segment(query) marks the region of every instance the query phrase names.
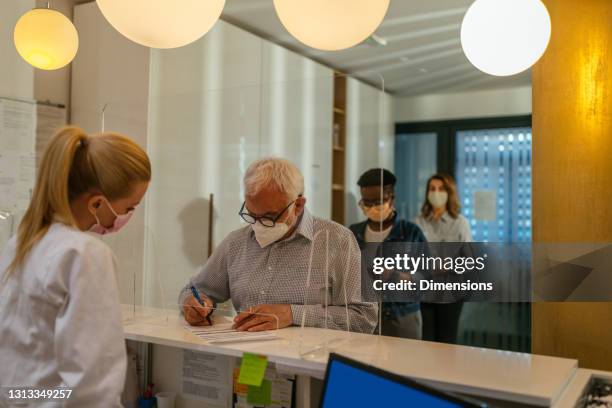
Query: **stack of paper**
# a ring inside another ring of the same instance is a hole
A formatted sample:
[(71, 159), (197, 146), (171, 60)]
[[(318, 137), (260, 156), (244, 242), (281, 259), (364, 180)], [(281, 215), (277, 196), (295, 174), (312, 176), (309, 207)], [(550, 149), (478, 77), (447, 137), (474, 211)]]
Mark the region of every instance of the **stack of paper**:
[(223, 323), (216, 323), (212, 326), (192, 326), (186, 325), (185, 328), (200, 338), (210, 343), (226, 343), (252, 341), (271, 340), (279, 338), (270, 331), (258, 332), (239, 331), (232, 328), (233, 322), (225, 322)]

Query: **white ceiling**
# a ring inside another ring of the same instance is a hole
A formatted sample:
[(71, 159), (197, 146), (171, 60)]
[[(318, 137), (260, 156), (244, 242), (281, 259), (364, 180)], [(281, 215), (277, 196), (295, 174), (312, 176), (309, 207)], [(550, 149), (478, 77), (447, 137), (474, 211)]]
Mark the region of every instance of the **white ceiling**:
[(387, 40), (387, 46), (359, 45), (347, 50), (331, 52), (322, 52), (303, 45), (293, 38), (283, 27), (274, 10), (273, 0), (227, 0), (222, 18), (237, 25), (332, 67), (372, 82), (381, 82), (374, 79), (379, 75), (384, 76), (385, 88), (394, 94), (404, 96), (497, 88), (506, 88), (529, 85), (531, 81), (530, 72), (504, 78), (493, 77), (480, 72), (471, 65), (463, 53), (460, 43), (460, 27), (463, 16), (473, 0), (392, 0), (385, 19), (375, 34)]

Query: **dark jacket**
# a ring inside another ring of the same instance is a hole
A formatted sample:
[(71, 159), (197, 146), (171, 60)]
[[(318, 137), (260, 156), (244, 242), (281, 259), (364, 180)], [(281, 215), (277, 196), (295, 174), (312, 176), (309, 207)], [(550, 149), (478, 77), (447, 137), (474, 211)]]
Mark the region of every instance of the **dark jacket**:
[[(392, 229), (384, 242), (407, 242), (426, 243), (427, 241), (421, 229), (414, 223), (396, 217)], [(385, 302), (383, 305), (383, 317), (389, 318), (393, 318), (399, 315), (405, 315), (420, 310), (419, 303), (397, 302)], [(355, 236), (361, 250), (366, 246), (365, 233), (368, 221), (367, 220), (360, 223), (354, 224), (349, 227)]]

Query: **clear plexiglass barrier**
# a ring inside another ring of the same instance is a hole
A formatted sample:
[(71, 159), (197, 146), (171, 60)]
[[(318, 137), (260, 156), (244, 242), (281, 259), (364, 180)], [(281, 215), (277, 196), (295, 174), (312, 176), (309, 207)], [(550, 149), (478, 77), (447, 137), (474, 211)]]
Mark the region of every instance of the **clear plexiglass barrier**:
[[(151, 157), (153, 176), (147, 194), (130, 222), (121, 232), (101, 238), (116, 252), (118, 263), (118, 282), (126, 323), (164, 326), (181, 318), (180, 293), (216, 250), (237, 236), (233, 231), (251, 227), (238, 215), (245, 198), (243, 178), (248, 167), (255, 160), (270, 156), (284, 158), (296, 165), (303, 175), (307, 211), (316, 219), (333, 220), (347, 227), (365, 219), (358, 205), (361, 195), (356, 181), (365, 170), (378, 167), (393, 168), (393, 121), (380, 75), (371, 75), (364, 81), (338, 74), (326, 67), (287, 52), (264, 59), (270, 63), (254, 68), (254, 72), (241, 76), (203, 66), (199, 70), (187, 68), (185, 64), (201, 64), (202, 54), (194, 47), (168, 51), (152, 50), (147, 106), (136, 106), (134, 100), (106, 101), (104, 111), (81, 107), (81, 117), (88, 117), (92, 125), (90, 131), (107, 130), (136, 136)], [(229, 319), (262, 303), (289, 303), (295, 306), (292, 326), (328, 328), (340, 331), (372, 331), (380, 326), (377, 321), (365, 326), (356, 323), (353, 302), (360, 302), (360, 255), (358, 246), (349, 242), (353, 235), (346, 229), (342, 236), (335, 227), (317, 227), (307, 250), (281, 265), (275, 260), (288, 258), (274, 253), (283, 250), (282, 244), (270, 250), (270, 266), (275, 268), (274, 274), (261, 277), (261, 285), (242, 285), (233, 278), (227, 281), (228, 291), (216, 306), (212, 316)], [(327, 349), (335, 340), (331, 331), (316, 344), (301, 344), (300, 349), (305, 356)], [(227, 257), (241, 256), (241, 242), (234, 242)], [(146, 111), (146, 124), (131, 114), (134, 110)], [(268, 294), (247, 292), (264, 286)], [(367, 311), (379, 317), (378, 307)], [(281, 284), (289, 279), (292, 287), (286, 288)]]

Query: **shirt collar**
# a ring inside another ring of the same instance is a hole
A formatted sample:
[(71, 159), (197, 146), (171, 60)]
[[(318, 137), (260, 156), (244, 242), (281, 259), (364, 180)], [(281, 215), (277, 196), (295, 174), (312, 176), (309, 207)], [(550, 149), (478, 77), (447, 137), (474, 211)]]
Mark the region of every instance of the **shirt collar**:
[[(439, 221), (446, 223), (452, 220), (448, 212), (449, 211), (444, 211), (444, 212), (439, 219)], [(427, 217), (429, 221), (433, 221), (434, 220), (433, 213), (428, 217)]]
[(308, 210), (304, 207), (303, 213), (298, 221), (299, 223), (297, 227), (295, 232), (289, 238), (289, 239), (293, 238), (296, 234), (300, 234), (312, 242), (314, 235), (314, 221), (312, 216)]

